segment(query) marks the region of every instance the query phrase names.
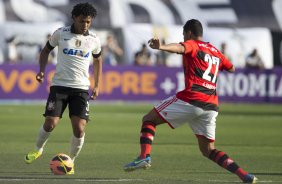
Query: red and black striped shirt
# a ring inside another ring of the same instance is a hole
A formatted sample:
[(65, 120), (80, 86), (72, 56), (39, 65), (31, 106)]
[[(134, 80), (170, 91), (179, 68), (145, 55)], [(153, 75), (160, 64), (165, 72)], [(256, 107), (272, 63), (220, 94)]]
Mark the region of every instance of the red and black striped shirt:
[(222, 70), (228, 70), (233, 67), (232, 63), (217, 49), (215, 47), (208, 43), (197, 40), (188, 40), (181, 43), (185, 48), (185, 52), (183, 55), (183, 64), (185, 79), (185, 89), (177, 93), (177, 98), (196, 106), (202, 108), (206, 110), (211, 110), (218, 111), (218, 97), (216, 91), (216, 83), (219, 71)]

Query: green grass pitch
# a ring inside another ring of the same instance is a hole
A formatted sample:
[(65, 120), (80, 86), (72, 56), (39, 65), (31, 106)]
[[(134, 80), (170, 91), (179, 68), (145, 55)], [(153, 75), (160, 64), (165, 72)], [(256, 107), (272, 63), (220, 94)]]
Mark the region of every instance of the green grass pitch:
[[(76, 183), (124, 183), (149, 184), (220, 183), (240, 183), (239, 179), (202, 156), (198, 149), (196, 139), (189, 127), (185, 126), (172, 130), (168, 125), (162, 125), (158, 127), (152, 150), (152, 166), (150, 170), (143, 170), (127, 173), (122, 170), (123, 165), (133, 160), (139, 154), (139, 134), (142, 116), (152, 108), (152, 104), (117, 104), (113, 105), (94, 103), (91, 107), (91, 120), (87, 126), (85, 144), (75, 164), (75, 175), (69, 176), (53, 176), (49, 169), (49, 161), (57, 153), (68, 153), (70, 139), (72, 132), (67, 110), (59, 124), (53, 132), (48, 142), (42, 157), (29, 166), (24, 163), (24, 155), (33, 149), (39, 129), (43, 122), (44, 105), (0, 105), (0, 184), (26, 183), (30, 184), (47, 183)], [(261, 183), (282, 183), (282, 105), (244, 104), (222, 104), (217, 121), (216, 145), (218, 149), (224, 151), (243, 168), (255, 174)]]

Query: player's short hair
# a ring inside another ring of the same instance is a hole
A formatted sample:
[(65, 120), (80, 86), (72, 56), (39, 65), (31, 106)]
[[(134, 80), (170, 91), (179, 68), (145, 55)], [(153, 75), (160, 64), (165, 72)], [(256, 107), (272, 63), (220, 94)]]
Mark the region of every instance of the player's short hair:
[(190, 31), (196, 36), (203, 36), (203, 29), (202, 25), (200, 21), (195, 19), (191, 19), (187, 21), (184, 26), (183, 29), (186, 32)]
[(97, 10), (96, 9), (92, 4), (88, 3), (78, 3), (80, 4), (76, 4), (73, 8), (72, 12), (70, 13), (72, 13), (72, 17), (76, 17), (81, 15), (86, 16), (91, 16), (89, 17), (95, 18), (97, 14)]

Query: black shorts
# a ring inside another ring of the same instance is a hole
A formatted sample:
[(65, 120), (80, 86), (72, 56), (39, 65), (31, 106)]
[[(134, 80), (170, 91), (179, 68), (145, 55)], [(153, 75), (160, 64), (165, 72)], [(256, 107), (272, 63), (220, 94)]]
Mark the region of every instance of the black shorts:
[(69, 118), (73, 115), (77, 116), (88, 121), (89, 119), (89, 106), (88, 97), (89, 95), (87, 90), (73, 88), (58, 86), (50, 86), (50, 91), (46, 105), (45, 110), (44, 116), (58, 117), (62, 118), (63, 113), (67, 106), (68, 104), (69, 112)]

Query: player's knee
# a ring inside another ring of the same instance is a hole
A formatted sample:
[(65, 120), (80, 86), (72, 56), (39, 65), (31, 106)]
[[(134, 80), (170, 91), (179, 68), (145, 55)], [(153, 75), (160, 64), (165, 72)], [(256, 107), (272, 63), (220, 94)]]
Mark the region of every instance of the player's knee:
[(142, 120), (143, 124), (145, 122), (149, 122), (155, 125), (156, 127), (158, 124), (162, 124), (159, 122), (159, 118), (158, 116), (154, 110), (151, 110), (151, 111), (144, 116), (143, 116)]
[(77, 138), (82, 138), (84, 135), (85, 134), (84, 131), (76, 129), (77, 130), (73, 130), (73, 135)]
[(86, 122), (82, 121), (81, 122), (77, 122), (72, 124), (73, 131), (73, 135), (78, 138), (79, 138), (83, 137), (85, 132), (84, 132), (86, 124)]
[(55, 128), (59, 120), (57, 117), (46, 117), (45, 120), (45, 122), (43, 126), (45, 131), (50, 132)]
[(155, 125), (153, 126), (157, 126), (157, 125), (154, 120), (154, 119), (151, 118), (147, 115), (145, 115), (142, 119), (142, 123), (145, 124), (143, 123), (147, 123), (150, 122), (148, 123)]
[(142, 121), (142, 122), (151, 121), (152, 121), (150, 118), (148, 114), (147, 114), (143, 116)]

